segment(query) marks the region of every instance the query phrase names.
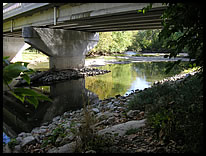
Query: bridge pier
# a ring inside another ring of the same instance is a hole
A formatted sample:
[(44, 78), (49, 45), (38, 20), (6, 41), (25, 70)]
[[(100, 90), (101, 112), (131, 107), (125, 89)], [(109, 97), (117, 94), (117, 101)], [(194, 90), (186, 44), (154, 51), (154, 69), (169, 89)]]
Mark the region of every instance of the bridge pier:
[(3, 56), (10, 56), (8, 60), (12, 62), (21, 61), (22, 61), (22, 51), (24, 51), (27, 47), (28, 49), (29, 45), (25, 43), (23, 38), (9, 37), (3, 37)]
[(99, 37), (98, 33), (94, 33), (77, 31), (59, 29), (39, 28), (28, 27), (24, 27), (22, 31), (23, 31), (23, 33), (24, 41), (42, 52), (50, 57), (50, 68), (61, 69), (76, 68), (80, 68), (84, 67), (85, 60), (85, 56), (87, 53), (89, 51), (98, 43)]

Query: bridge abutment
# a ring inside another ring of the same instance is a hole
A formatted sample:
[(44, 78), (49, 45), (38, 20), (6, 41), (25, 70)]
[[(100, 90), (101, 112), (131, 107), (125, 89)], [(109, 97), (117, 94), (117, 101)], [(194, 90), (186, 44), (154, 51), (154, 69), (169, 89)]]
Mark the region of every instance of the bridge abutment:
[(42, 52), (50, 57), (50, 68), (62, 69), (75, 68), (80, 68), (84, 67), (85, 59), (85, 55), (97, 44), (99, 39), (99, 33), (95, 33), (76, 31), (59, 29), (39, 28), (28, 27), (24, 27), (23, 29), (23, 33), (24, 41)]
[(24, 42), (24, 39), (19, 37), (20, 38), (12, 37), (3, 37), (3, 56), (9, 56), (9, 59), (8, 60), (12, 62), (21, 61), (22, 61), (22, 51), (23, 51), (30, 46)]

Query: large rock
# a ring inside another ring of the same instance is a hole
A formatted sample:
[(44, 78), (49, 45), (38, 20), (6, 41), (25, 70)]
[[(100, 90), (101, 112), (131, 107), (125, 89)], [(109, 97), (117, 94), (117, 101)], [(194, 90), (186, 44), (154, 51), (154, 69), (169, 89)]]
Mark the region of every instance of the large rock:
[(69, 143), (57, 148), (58, 147), (55, 147), (49, 150), (48, 153), (73, 153), (75, 150), (76, 142), (73, 142)]
[(35, 138), (33, 136), (30, 136), (26, 137), (23, 139), (21, 143), (21, 147), (24, 147), (25, 145), (35, 143)]
[(136, 129), (144, 126), (145, 124), (146, 119), (142, 119), (144, 120), (135, 120), (129, 121), (125, 123), (123, 123), (109, 127), (99, 131), (98, 133), (101, 135), (106, 133), (110, 133), (113, 134), (118, 133), (118, 136), (123, 136), (128, 130), (132, 129)]

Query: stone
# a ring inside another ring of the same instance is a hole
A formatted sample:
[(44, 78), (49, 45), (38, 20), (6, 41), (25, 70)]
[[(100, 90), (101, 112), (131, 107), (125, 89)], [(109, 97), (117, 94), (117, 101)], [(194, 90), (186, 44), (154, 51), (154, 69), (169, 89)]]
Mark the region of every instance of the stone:
[(52, 121), (54, 122), (59, 120), (60, 118), (60, 116), (58, 116), (54, 118), (53, 119)]
[(118, 133), (119, 135), (117, 136), (123, 136), (127, 131), (131, 129), (135, 129), (145, 126), (145, 123), (146, 119), (142, 119), (144, 120), (134, 120), (119, 124), (109, 127), (99, 131), (98, 133), (101, 135), (106, 133), (110, 133), (113, 134)]
[(57, 153), (58, 149), (59, 148), (55, 147), (53, 148), (48, 150), (47, 153)]
[(108, 111), (106, 111), (102, 113), (98, 113), (97, 118), (99, 120), (101, 120), (108, 119), (108, 118), (113, 116), (113, 113)]
[(7, 143), (4, 147), (3, 145), (3, 153), (11, 153), (11, 149), (9, 147)]
[(48, 153), (73, 153), (75, 150), (76, 144), (75, 140), (74, 142), (69, 143), (57, 148), (55, 147), (49, 150), (48, 149)]
[(26, 133), (24, 132), (20, 132), (22, 133), (18, 134), (19, 137), (26, 137)]
[(127, 112), (127, 117), (131, 118), (139, 114), (140, 111), (138, 110), (129, 110), (131, 111)]
[(27, 136), (29, 137), (25, 137), (22, 141), (20, 145), (22, 146), (20, 147), (23, 147), (28, 144), (31, 144), (35, 142), (35, 138), (32, 136)]
[(106, 123), (107, 121), (107, 124), (111, 124), (115, 121), (115, 117), (109, 117), (111, 118), (107, 119)]
[(62, 115), (64, 115), (64, 117), (69, 117), (70, 116), (70, 112), (66, 112)]
[(22, 141), (22, 137), (19, 137), (19, 135), (16, 139), (17, 143), (20, 143)]
[(16, 145), (14, 148), (13, 153), (20, 153), (21, 151), (21, 146), (20, 145)]
[(92, 111), (96, 113), (99, 113), (100, 112), (98, 108), (92, 108)]
[(85, 153), (96, 153), (96, 151), (92, 150), (88, 150), (90, 151), (86, 151)]

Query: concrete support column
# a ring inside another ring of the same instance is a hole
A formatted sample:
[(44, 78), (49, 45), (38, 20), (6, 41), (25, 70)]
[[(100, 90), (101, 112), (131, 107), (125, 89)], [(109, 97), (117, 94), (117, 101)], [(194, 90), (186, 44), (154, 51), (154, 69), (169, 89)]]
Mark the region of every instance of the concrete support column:
[(29, 45), (25, 43), (23, 38), (9, 37), (3, 37), (3, 56), (10, 56), (10, 58), (8, 60), (12, 62), (21, 61), (22, 61), (22, 53), (25, 49), (29, 47), (31, 45)]
[(23, 33), (24, 41), (42, 52), (50, 57), (50, 68), (63, 69), (76, 68), (80, 68), (84, 67), (85, 60), (85, 56), (98, 42), (99, 38), (99, 34), (97, 33), (93, 33), (77, 31), (58, 29), (40, 28), (24, 27), (23, 29)]
[(49, 65), (50, 69), (53, 68), (60, 69), (69, 68), (73, 69), (71, 68), (83, 68), (85, 63), (85, 55), (81, 55), (77, 56), (51, 56), (49, 59), (50, 63)]

